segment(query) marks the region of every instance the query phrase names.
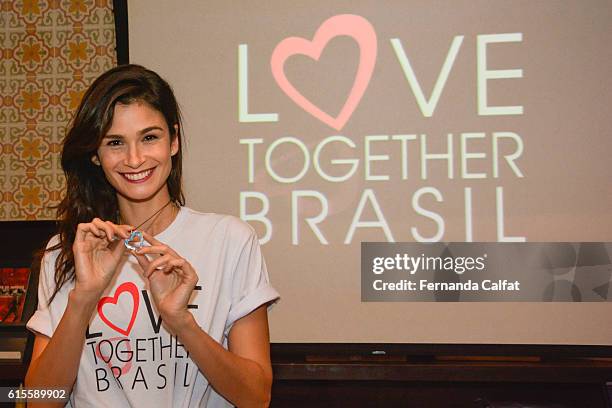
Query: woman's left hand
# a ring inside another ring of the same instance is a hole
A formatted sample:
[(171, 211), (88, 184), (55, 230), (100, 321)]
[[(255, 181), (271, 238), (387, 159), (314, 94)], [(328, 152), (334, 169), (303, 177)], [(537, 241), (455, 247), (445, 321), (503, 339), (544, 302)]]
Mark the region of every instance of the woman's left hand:
[[(148, 280), (151, 293), (154, 301), (165, 325), (173, 334), (177, 334), (181, 327), (188, 324), (192, 316), (187, 307), (198, 280), (197, 274), (189, 262), (176, 253), (173, 249), (159, 241), (145, 231), (144, 238), (152, 245), (142, 247), (133, 252), (143, 270), (143, 277)], [(147, 255), (160, 255), (151, 261)]]

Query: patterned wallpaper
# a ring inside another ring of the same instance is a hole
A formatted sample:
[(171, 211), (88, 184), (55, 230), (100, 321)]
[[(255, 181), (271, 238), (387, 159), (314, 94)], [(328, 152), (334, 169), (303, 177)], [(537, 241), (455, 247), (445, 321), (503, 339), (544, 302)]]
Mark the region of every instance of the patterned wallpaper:
[(65, 183), (59, 160), (61, 144), (66, 128), (86, 88), (99, 74), (116, 65), (115, 32), (111, 0), (0, 0), (0, 149), (0, 221), (19, 220), (47, 220), (56, 218), (53, 207), (61, 198)]

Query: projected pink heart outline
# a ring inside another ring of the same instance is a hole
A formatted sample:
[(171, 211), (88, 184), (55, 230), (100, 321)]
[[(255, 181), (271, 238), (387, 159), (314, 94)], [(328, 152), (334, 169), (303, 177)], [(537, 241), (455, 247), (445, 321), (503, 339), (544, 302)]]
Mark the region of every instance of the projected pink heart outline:
[[(373, 26), (364, 18), (360, 16), (347, 14), (334, 16), (322, 23), (311, 41), (298, 37), (289, 37), (280, 42), (274, 50), (271, 59), (271, 67), (272, 73), (278, 85), (297, 105), (322, 122), (339, 131), (343, 128), (353, 113), (363, 96), (371, 78), (375, 65), (377, 53), (377, 37)], [(323, 111), (300, 93), (287, 78), (284, 71), (284, 63), (291, 57), (295, 55), (304, 55), (318, 61), (322, 52), (331, 39), (340, 36), (348, 36), (356, 41), (360, 51), (359, 64), (352, 87), (338, 116), (334, 117)]]

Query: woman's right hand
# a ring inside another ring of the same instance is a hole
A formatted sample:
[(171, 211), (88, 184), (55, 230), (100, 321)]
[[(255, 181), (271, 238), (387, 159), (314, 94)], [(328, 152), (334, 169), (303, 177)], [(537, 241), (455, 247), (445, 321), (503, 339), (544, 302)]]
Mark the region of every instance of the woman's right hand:
[(118, 225), (108, 221), (104, 221), (96, 218), (89, 223), (82, 223), (78, 225), (73, 247), (76, 279), (75, 286), (75, 291), (97, 300), (109, 284), (115, 274), (118, 265), (126, 249), (122, 240), (128, 238), (133, 227), (129, 225)]

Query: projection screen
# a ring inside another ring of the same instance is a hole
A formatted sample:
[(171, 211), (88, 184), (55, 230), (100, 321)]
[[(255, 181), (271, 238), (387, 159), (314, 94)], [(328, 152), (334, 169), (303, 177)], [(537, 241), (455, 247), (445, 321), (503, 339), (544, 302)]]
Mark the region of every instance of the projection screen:
[(246, 219), (258, 232), (272, 282), (283, 298), (270, 311), (271, 339), (275, 342), (433, 343), (472, 343), (612, 345), (610, 302), (362, 302), (360, 295), (360, 242), (471, 241), (549, 242), (612, 241), (612, 188), (609, 156), (612, 149), (610, 109), (612, 102), (612, 3), (605, 1), (335, 1), (186, 1), (132, 0), (128, 2), (130, 61), (156, 70), (172, 84), (183, 109), (186, 144), (185, 183), (188, 206), (201, 211), (229, 213)]

